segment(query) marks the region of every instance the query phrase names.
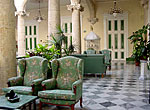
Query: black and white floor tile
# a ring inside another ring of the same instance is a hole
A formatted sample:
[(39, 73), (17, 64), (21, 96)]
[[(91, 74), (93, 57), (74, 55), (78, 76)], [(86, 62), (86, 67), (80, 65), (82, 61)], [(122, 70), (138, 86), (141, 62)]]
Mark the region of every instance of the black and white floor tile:
[[(83, 108), (80, 108), (79, 104), (78, 102), (75, 106), (75, 110), (150, 110), (149, 97), (150, 75), (150, 71), (147, 72), (147, 79), (143, 81), (139, 80), (140, 72), (140, 67), (137, 67), (133, 64), (127, 64), (123, 62), (122, 63), (118, 62), (120, 63), (113, 63), (113, 65), (111, 71), (108, 70), (105, 77), (103, 78), (97, 75), (93, 77), (89, 76), (91, 75), (85, 76), (83, 86)], [(45, 105), (44, 107), (43, 105), (43, 110), (69, 110), (69, 108), (67, 107), (61, 107), (49, 106)]]

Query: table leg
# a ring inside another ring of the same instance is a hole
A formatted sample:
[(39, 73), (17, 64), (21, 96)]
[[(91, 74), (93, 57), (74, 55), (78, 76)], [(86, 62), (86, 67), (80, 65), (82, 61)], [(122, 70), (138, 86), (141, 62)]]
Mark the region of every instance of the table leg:
[(36, 110), (36, 101), (35, 99), (33, 103), (34, 105), (34, 110)]
[(29, 110), (31, 110), (31, 103), (29, 103)]
[(26, 105), (24, 105), (22, 109), (22, 110), (26, 110)]

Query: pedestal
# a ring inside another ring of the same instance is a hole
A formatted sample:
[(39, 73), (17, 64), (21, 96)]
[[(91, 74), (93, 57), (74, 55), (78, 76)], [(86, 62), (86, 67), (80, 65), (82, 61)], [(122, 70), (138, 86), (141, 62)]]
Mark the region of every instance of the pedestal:
[(144, 80), (146, 78), (145, 75), (147, 72), (147, 61), (144, 60), (140, 60), (141, 64), (141, 74), (139, 78), (139, 80)]

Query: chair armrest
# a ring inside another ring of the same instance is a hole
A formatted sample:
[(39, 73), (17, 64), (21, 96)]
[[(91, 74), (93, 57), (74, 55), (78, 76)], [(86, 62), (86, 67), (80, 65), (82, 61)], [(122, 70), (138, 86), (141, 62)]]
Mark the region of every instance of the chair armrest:
[(7, 83), (8, 85), (8, 87), (15, 86), (22, 86), (23, 84), (23, 77), (19, 76), (17, 77), (15, 77), (9, 78)]
[(32, 85), (36, 85), (34, 86), (39, 85), (40, 85), (44, 79), (42, 78), (37, 79), (32, 81)]
[(52, 79), (49, 79), (42, 82), (43, 90), (52, 89), (54, 89), (56, 85), (56, 81), (53, 77)]
[(82, 95), (82, 80), (79, 80), (75, 81), (72, 85), (72, 89), (74, 93), (78, 95)]
[(40, 90), (42, 90), (42, 88), (41, 84), (44, 79), (42, 78), (38, 78), (40, 79), (33, 80), (31, 85), (33, 94), (32, 95), (38, 94), (36, 93)]

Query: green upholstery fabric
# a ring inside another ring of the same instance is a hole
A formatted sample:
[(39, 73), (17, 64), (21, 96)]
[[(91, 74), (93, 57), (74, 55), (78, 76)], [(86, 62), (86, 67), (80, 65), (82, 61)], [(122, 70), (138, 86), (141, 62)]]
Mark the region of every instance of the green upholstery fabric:
[(109, 50), (104, 50), (100, 51), (100, 52), (105, 55), (105, 64), (107, 65), (111, 65), (111, 51)]
[(72, 87), (73, 82), (74, 82), (80, 78), (81, 78), (82, 75), (81, 72), (82, 74), (81, 70), (79, 70), (77, 66), (79, 59), (72, 59), (74, 58), (67, 59), (61, 58), (63, 59), (58, 59), (58, 67), (59, 65), (57, 76), (57, 80), (56, 78), (57, 82), (57, 88), (61, 89), (70, 90)]
[(64, 100), (76, 100), (75, 95), (72, 90), (63, 90), (57, 89), (59, 90), (47, 90), (39, 92), (40, 97), (44, 97), (43, 98), (45, 97), (51, 99)]
[(103, 54), (73, 54), (75, 55), (71, 55), (79, 58), (80, 58), (84, 60), (84, 74), (89, 73), (97, 73), (101, 74), (106, 72), (106, 66), (104, 56)]
[(96, 54), (96, 51), (94, 50), (88, 50), (84, 51), (84, 54)]
[[(51, 79), (46, 80), (42, 82), (43, 87), (44, 86), (46, 90), (38, 92), (38, 96), (39, 96), (41, 102), (56, 104), (61, 105), (71, 105), (76, 103), (82, 96), (82, 88), (83, 68), (83, 60), (72, 56), (68, 56), (63, 58), (57, 59), (52, 61), (52, 66), (53, 78)], [(75, 89), (76, 87), (76, 91)]]
[(57, 105), (71, 105), (76, 103), (76, 101), (64, 100), (55, 100), (44, 98), (40, 98), (41, 103), (42, 102), (49, 103)]
[(47, 68), (43, 69), (45, 64), (44, 64), (45, 62), (47, 66), (47, 61), (46, 60), (42, 61), (44, 59), (41, 57), (36, 57), (32, 58), (33, 57), (26, 59), (26, 69), (24, 75), (24, 85), (29, 86), (33, 85), (32, 84), (32, 81), (40, 78), (46, 79), (46, 75), (45, 75), (47, 72)]
[(15, 93), (26, 95), (32, 95), (32, 87), (22, 86), (13, 86), (11, 87), (1, 89), (5, 92), (5, 93), (11, 90), (14, 90)]
[(45, 89), (55, 89), (56, 87), (56, 83), (57, 83), (55, 78), (51, 78), (53, 79), (49, 79), (42, 82), (42, 85), (46, 87)]
[(8, 79), (8, 81), (9, 81), (11, 86), (19, 86), (23, 85), (23, 77), (17, 76), (19, 77), (13, 77)]
[(25, 71), (26, 67), (26, 63), (25, 59), (21, 59), (21, 61), (20, 59), (18, 63), (20, 76), (22, 76), (23, 78)]
[[(72, 90), (74, 93), (77, 92), (75, 93), (79, 95), (76, 95), (76, 100), (77, 100), (81, 99), (79, 98), (82, 97), (82, 80), (77, 80), (77, 81), (73, 83), (72, 88)], [(76, 92), (75, 90), (74, 92), (74, 88), (76, 88)]]
[[(46, 59), (38, 56), (33, 56), (35, 57), (32, 57), (24, 59), (19, 60), (18, 65), (19, 65), (19, 69), (20, 77), (15, 77), (8, 79), (8, 83), (9, 83), (11, 87), (9, 87), (6, 89), (4, 89), (4, 92), (6, 92), (11, 89), (12, 89), (18, 93), (22, 94), (26, 93), (25, 94), (33, 95), (37, 95), (38, 91), (43, 89), (41, 85), (42, 81), (46, 79), (47, 78), (48, 62)], [(19, 87), (23, 89), (18, 89)], [(28, 89), (26, 88), (30, 88), (30, 90)]]

